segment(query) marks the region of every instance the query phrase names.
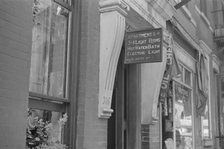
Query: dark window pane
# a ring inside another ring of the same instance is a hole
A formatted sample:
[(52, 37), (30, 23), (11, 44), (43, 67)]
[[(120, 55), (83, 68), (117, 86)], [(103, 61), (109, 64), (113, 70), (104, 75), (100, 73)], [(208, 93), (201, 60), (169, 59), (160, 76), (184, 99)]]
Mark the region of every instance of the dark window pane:
[(221, 92), (224, 92), (224, 79), (221, 79)]
[(191, 86), (191, 72), (186, 69), (185, 70), (185, 77), (184, 81), (185, 79), (185, 84), (186, 84), (190, 86)]

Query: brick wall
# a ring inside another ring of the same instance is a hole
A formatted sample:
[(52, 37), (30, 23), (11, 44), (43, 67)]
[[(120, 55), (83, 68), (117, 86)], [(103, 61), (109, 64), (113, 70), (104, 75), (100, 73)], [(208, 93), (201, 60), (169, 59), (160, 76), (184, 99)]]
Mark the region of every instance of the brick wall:
[(28, 106), (28, 88), (29, 70), (30, 52), (32, 32), (31, 27), (32, 29), (32, 1), (28, 0), (1, 0), (0, 3), (0, 111), (1, 115), (0, 126), (0, 149), (25, 149), (25, 140), (26, 118), (27, 115), (26, 110)]
[(80, 70), (78, 81), (79, 79), (78, 103), (78, 115), (77, 120), (78, 124), (77, 133), (77, 149), (106, 149), (107, 145), (107, 121), (98, 118), (98, 93), (99, 87), (98, 89), (99, 79), (99, 47), (100, 27), (99, 0), (82, 0), (82, 6), (81, 29), (81, 39), (80, 57), (79, 72)]

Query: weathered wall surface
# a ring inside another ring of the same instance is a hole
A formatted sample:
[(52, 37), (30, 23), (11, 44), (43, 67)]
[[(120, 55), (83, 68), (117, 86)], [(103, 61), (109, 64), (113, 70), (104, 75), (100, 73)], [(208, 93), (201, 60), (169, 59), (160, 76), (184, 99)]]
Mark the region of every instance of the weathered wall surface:
[(100, 23), (99, 1), (95, 0), (82, 0), (81, 35), (80, 39), (81, 43), (80, 44), (81, 48), (80, 49), (79, 72), (78, 76), (79, 84), (78, 99), (77, 132), (77, 149), (105, 149), (107, 144), (107, 120), (102, 120), (98, 118), (98, 100), (99, 72), (99, 53)]
[(26, 110), (28, 107), (28, 84), (29, 78), (30, 56), (31, 47), (32, 29), (32, 1), (28, 0), (1, 0), (0, 3), (0, 69), (0, 111), (1, 115), (0, 126), (0, 149), (25, 149), (26, 123), (26, 119), (27, 115)]

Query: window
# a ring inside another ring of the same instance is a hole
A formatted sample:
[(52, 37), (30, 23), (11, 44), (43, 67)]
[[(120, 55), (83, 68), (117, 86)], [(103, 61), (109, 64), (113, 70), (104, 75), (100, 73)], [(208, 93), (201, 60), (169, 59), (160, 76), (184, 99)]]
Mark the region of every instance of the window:
[[(217, 120), (218, 120), (217, 124), (218, 130), (218, 134), (220, 138), (220, 139), (224, 139), (222, 138), (224, 135), (224, 113), (223, 115), (224, 111), (224, 73), (223, 75), (222, 73), (216, 76), (218, 77), (213, 79), (217, 79), (217, 92), (218, 96), (217, 105), (217, 109), (218, 115)], [(219, 140), (220, 142), (223, 140)]]
[(182, 148), (180, 147), (187, 148), (193, 148), (193, 123), (192, 104), (192, 95), (191, 97), (192, 92), (191, 88), (189, 88), (177, 82), (174, 82), (174, 86), (173, 84), (174, 90), (173, 89), (174, 95), (174, 132), (176, 148)]
[(192, 100), (192, 72), (184, 66), (180, 64), (180, 66), (182, 73), (181, 77), (175, 81), (173, 81), (173, 103), (174, 109), (173, 107), (174, 127), (174, 136), (175, 148), (193, 148), (193, 125)]
[(183, 83), (188, 86), (192, 86), (192, 81), (191, 83), (192, 79), (192, 75), (191, 71), (181, 64), (179, 64), (180, 70), (182, 72), (181, 77), (177, 78), (174, 79), (177, 80), (179, 82)]
[[(68, 65), (69, 61), (68, 57), (69, 53), (68, 47), (69, 35), (69, 28), (71, 8), (71, 0), (33, 0), (33, 19), (32, 40), (31, 61), (30, 74), (29, 89), (30, 93), (29, 100), (28, 121), (27, 138), (27, 147), (30, 148), (36, 147), (41, 145), (49, 145), (53, 146), (54, 144), (61, 145), (66, 144), (66, 140), (63, 138), (66, 136), (65, 125), (61, 125), (68, 119), (66, 115), (69, 103), (67, 90), (68, 84)], [(46, 134), (45, 126), (49, 126)], [(38, 135), (39, 139), (34, 139)]]
[(191, 72), (189, 70), (185, 69), (184, 81), (187, 85), (191, 86)]
[(182, 74), (179, 80), (173, 82), (173, 96), (174, 116), (174, 129), (175, 129), (174, 133), (175, 143), (176, 148), (182, 148), (180, 147), (187, 148), (193, 148), (193, 122), (192, 103), (192, 72), (183, 65), (180, 65), (181, 70)]
[(65, 98), (67, 97), (66, 92), (67, 58), (67, 52), (68, 54), (67, 48), (68, 28), (69, 14), (69, 10), (56, 3), (49, 0), (34, 0), (34, 6), (33, 31), (32, 44), (31, 63), (30, 76), (30, 80), (29, 91), (50, 96)]
[(193, 142), (194, 138), (193, 131), (194, 133), (193, 120), (193, 107), (192, 84), (192, 71), (183, 65), (183, 64), (179, 64), (181, 75), (180, 77), (173, 78), (171, 82), (170, 83), (170, 89), (168, 93), (169, 93), (167, 99), (163, 104), (162, 102), (162, 128), (163, 132), (162, 137), (163, 143), (162, 148), (165, 149), (169, 148), (176, 149), (184, 148), (191, 149), (193, 148)]

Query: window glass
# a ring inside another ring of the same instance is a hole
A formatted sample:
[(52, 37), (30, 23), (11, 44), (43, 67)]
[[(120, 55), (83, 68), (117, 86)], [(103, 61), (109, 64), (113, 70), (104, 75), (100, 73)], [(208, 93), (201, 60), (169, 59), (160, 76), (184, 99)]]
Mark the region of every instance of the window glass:
[(209, 126), (209, 115), (208, 108), (208, 104), (206, 104), (205, 111), (204, 117), (203, 115), (202, 118), (202, 129), (203, 131), (202, 132), (203, 138), (209, 138), (210, 133), (209, 130), (210, 129)]
[(68, 36), (70, 12), (72, 9), (70, 8), (71, 0), (33, 0), (33, 17), (32, 40), (30, 75), (29, 88), (30, 93), (29, 96), (29, 107), (27, 119), (26, 144), (26, 148), (31, 149), (37, 149), (54, 148), (67, 149), (68, 139), (64, 139), (68, 137), (67, 126), (65, 132), (65, 124), (67, 120), (67, 116), (66, 113), (70, 102), (62, 99), (67, 98), (66, 94), (68, 65), (68, 42), (69, 38)]
[(185, 77), (184, 75), (185, 84), (189, 85), (190, 87), (191, 85), (191, 72), (189, 70), (185, 69)]
[(32, 49), (31, 58), (30, 81), (29, 90), (34, 92), (51, 96), (60, 97), (66, 97), (65, 91), (66, 83), (66, 72), (67, 64), (66, 60), (67, 52), (67, 39), (68, 31), (69, 11), (65, 8), (55, 3), (50, 0), (34, 0), (33, 11), (33, 23)]
[(193, 131), (192, 112), (192, 107), (191, 94), (191, 90), (188, 88), (176, 82), (174, 84), (175, 99), (174, 97), (174, 123), (175, 129), (174, 127), (175, 133), (175, 139), (176, 147), (177, 149), (182, 148), (192, 149), (193, 147), (193, 136), (192, 129)]

